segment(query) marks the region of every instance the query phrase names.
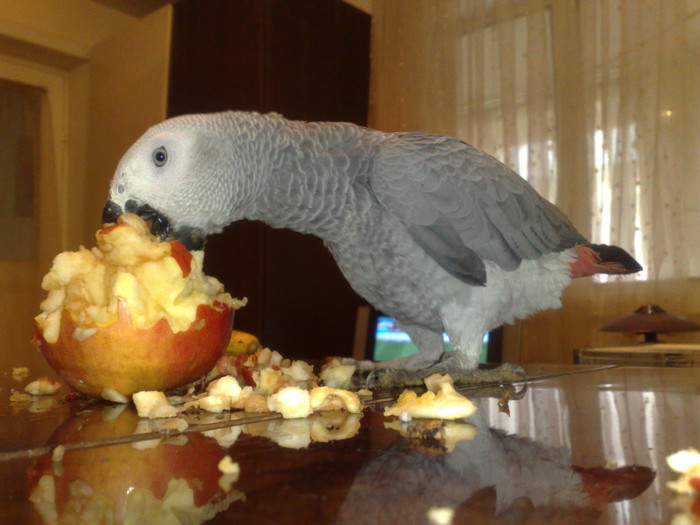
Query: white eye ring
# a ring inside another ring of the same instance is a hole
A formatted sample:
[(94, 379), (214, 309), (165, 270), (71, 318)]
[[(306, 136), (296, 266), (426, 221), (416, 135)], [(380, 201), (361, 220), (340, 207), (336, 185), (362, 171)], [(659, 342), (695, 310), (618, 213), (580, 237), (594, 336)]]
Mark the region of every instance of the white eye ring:
[(154, 163), (157, 167), (161, 167), (165, 165), (167, 161), (168, 157), (167, 150), (162, 146), (155, 149), (152, 155), (152, 159)]

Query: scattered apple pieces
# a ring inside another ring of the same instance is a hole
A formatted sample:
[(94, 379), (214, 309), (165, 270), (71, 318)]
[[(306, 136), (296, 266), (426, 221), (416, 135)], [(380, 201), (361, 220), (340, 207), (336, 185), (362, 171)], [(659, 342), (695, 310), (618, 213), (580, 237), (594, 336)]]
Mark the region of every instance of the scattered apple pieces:
[(12, 372), (12, 377), (15, 381), (20, 382), (27, 378), (29, 374), (29, 370), (28, 367), (13, 367)]
[(450, 376), (443, 376), (440, 381), (429, 381), (431, 388), (439, 388), (437, 393), (430, 390), (421, 396), (411, 390), (404, 390), (398, 399), (395, 405), (385, 408), (384, 416), (397, 416), (403, 421), (409, 421), (413, 418), (460, 419), (471, 416), (476, 410), (476, 406), (470, 401), (455, 390)]
[(359, 398), (355, 393), (349, 391), (331, 387), (316, 387), (308, 391), (298, 387), (284, 387), (268, 398), (268, 410), (281, 413), (284, 419), (303, 418), (314, 412), (329, 410), (343, 410), (353, 413), (358, 413), (362, 410)]
[(113, 388), (107, 387), (102, 390), (101, 395), (102, 399), (116, 403), (125, 404), (129, 402), (129, 399), (125, 395)]
[(240, 474), (240, 466), (237, 462), (233, 462), (232, 457), (231, 459), (230, 455), (225, 455), (219, 462), (217, 466), (220, 472), (227, 474)]
[(58, 445), (53, 449), (52, 454), (52, 462), (57, 463), (61, 462), (65, 453), (65, 446), (63, 445)]
[(204, 398), (209, 397), (220, 398), (221, 402), (229, 408), (240, 399), (242, 390), (236, 378), (229, 376), (224, 376), (211, 382), (207, 387), (208, 396)]
[(61, 385), (61, 383), (50, 379), (46, 377), (42, 377), (26, 385), (24, 391), (33, 396), (37, 396), (52, 395), (57, 392)]
[(681, 494), (694, 495), (700, 495), (700, 452), (691, 447), (687, 449), (681, 450), (667, 457), (667, 463), (673, 471), (681, 475), (677, 480), (668, 482), (668, 487), (672, 490)]
[(316, 379), (314, 374), (312, 365), (302, 360), (294, 360), (289, 367), (281, 367), (281, 370), (284, 375), (289, 377), (294, 383), (298, 385), (302, 384), (307, 386)]
[(295, 386), (289, 386), (281, 389), (268, 398), (268, 407), (270, 411), (277, 412), (281, 414), (283, 418), (287, 419), (304, 418), (312, 413), (309, 391), (303, 389)]
[(332, 359), (321, 371), (319, 375), (326, 386), (349, 390), (352, 385), (352, 378), (357, 368), (355, 365), (349, 364), (344, 364), (338, 359)]
[(267, 396), (253, 391), (252, 387), (247, 386), (243, 388), (240, 399), (230, 407), (233, 409), (237, 409), (242, 410), (247, 413), (263, 413), (268, 411), (267, 400)]
[(310, 404), (311, 410), (315, 412), (327, 410), (345, 410), (351, 413), (358, 413), (362, 411), (360, 399), (356, 393), (338, 388), (327, 386), (313, 388), (310, 392)]
[(424, 383), (427, 389), (432, 392), (437, 393), (441, 390), (441, 385), (446, 382), (453, 384), (453, 380), (449, 374), (442, 375), (435, 373), (423, 379)]
[(284, 379), (284, 375), (279, 367), (266, 367), (261, 370), (253, 372), (253, 381), (258, 392), (268, 395), (276, 392), (280, 389), (286, 386), (293, 386), (293, 379), (288, 382)]
[(178, 414), (178, 409), (169, 404), (163, 392), (157, 391), (142, 391), (134, 394), (132, 398), (137, 410), (139, 417), (151, 419), (158, 418), (166, 418), (173, 417)]

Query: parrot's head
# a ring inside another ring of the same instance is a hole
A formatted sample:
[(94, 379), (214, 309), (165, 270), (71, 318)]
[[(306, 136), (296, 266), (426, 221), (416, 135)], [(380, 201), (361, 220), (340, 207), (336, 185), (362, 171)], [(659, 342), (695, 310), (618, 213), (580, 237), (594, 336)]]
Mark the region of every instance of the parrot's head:
[(204, 115), (190, 115), (169, 119), (151, 128), (129, 148), (120, 161), (111, 183), (109, 197), (103, 211), (103, 223), (115, 222), (123, 212), (131, 212), (151, 222), (151, 232), (163, 240), (176, 239), (190, 249), (202, 249), (207, 235), (220, 231), (229, 223), (242, 216), (240, 211), (245, 203), (249, 201), (256, 185), (255, 162), (251, 159), (250, 136), (244, 123), (253, 117), (245, 113), (227, 112)]

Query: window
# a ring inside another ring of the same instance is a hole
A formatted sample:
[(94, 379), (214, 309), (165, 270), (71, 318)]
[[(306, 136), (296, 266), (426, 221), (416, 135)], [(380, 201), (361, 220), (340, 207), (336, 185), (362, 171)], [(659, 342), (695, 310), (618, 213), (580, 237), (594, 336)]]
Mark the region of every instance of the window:
[(462, 38), (458, 60), (459, 82), (457, 98), (461, 104), (458, 108), (458, 134), (478, 148), (488, 152), (508, 165), (526, 179), (548, 200), (555, 201), (557, 192), (556, 177), (554, 83), (551, 25), (551, 13), (549, 9), (542, 9), (492, 23), (478, 24), (468, 30)]

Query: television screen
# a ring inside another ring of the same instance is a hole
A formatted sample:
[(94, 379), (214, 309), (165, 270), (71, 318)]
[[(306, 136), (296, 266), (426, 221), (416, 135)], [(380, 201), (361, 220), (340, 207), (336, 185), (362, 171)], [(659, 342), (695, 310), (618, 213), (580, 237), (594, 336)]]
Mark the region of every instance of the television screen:
[[(417, 347), (411, 342), (410, 338), (406, 332), (402, 331), (396, 322), (392, 317), (382, 315), (378, 315), (375, 325), (373, 359), (376, 361), (385, 361), (407, 356), (417, 352)], [(480, 364), (488, 362), (489, 338), (489, 332), (484, 337), (481, 354), (479, 360)], [(452, 350), (447, 335), (443, 334), (446, 351)]]

